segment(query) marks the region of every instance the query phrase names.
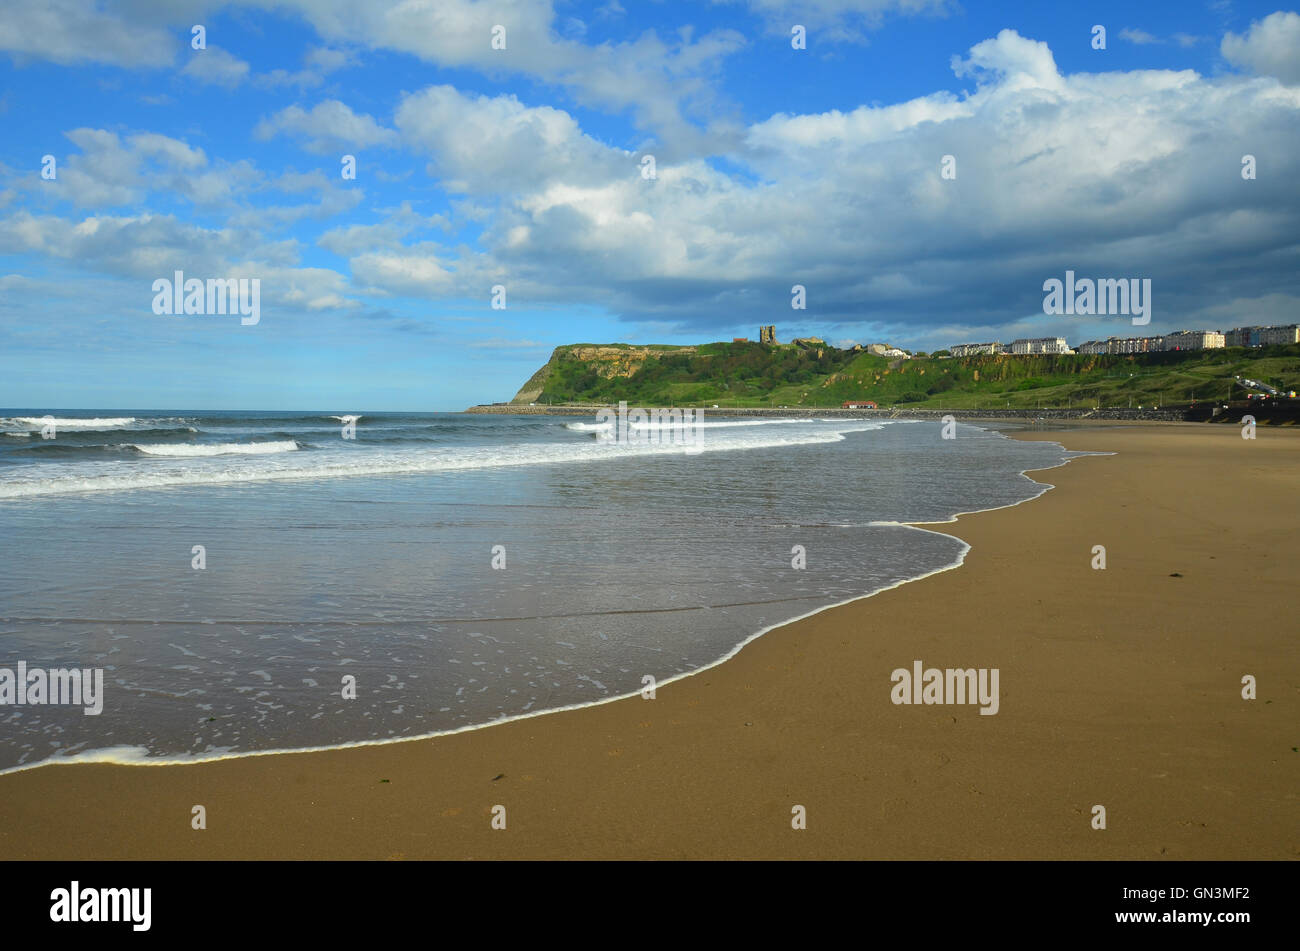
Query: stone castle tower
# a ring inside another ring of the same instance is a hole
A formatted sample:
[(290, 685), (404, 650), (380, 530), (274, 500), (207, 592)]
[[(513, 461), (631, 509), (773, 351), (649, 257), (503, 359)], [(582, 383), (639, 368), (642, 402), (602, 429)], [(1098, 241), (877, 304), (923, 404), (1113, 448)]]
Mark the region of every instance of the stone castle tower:
[(774, 345), (776, 342), (774, 325), (760, 326), (760, 343)]

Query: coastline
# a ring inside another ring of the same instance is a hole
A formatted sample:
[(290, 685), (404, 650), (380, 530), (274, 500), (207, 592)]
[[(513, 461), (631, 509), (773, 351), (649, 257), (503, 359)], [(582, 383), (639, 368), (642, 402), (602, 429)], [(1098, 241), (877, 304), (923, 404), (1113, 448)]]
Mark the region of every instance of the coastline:
[[(985, 409), (929, 409), (898, 407), (874, 409), (848, 409), (840, 407), (722, 407), (695, 406), (676, 408), (701, 410), (714, 416), (801, 419), (825, 417), (857, 419), (908, 419), (941, 420), (946, 414), (967, 422), (1007, 422), (1051, 424), (1064, 421), (1088, 424), (1148, 422), (1184, 422), (1188, 411), (1181, 409), (1087, 409), (1083, 408), (1067, 409), (1054, 408), (989, 410)], [(618, 409), (615, 404), (527, 404), (498, 403), (474, 405), (462, 411), (467, 414), (492, 415), (523, 415), (591, 417), (603, 409)]]
[[(1167, 424), (1014, 434), (1117, 455), (1078, 457), (1040, 481), (1060, 486), (1026, 502), (934, 524), (969, 545), (960, 571), (944, 570), (757, 634), (725, 661), (660, 686), (656, 700), (620, 699), (423, 740), (147, 768), (100, 764), (59, 764), (0, 776), (0, 855), (11, 858), (542, 858), (546, 857), (839, 858), (1294, 858), (1296, 691), (1298, 655), (1284, 607), (1292, 573), (1283, 555), (1294, 536), (1294, 474), (1300, 443), (1295, 431), (1271, 429), (1249, 444), (1234, 427)], [(1000, 667), (1001, 712), (981, 718), (976, 707), (893, 706), (888, 673), (917, 659), (934, 666)], [(1111, 564), (1102, 572), (1089, 566), (1092, 544), (1106, 544)], [(1240, 699), (1241, 673), (1259, 677), (1260, 699)], [(1088, 809), (1107, 803), (1109, 829), (1091, 830)], [(509, 810), (506, 831), (490, 829), (491, 807), (500, 802)], [(792, 804), (808, 808), (808, 830), (790, 830)], [(208, 810), (207, 831), (189, 828), (194, 803)], [(1260, 549), (1278, 552), (1276, 559), (1246, 561)]]

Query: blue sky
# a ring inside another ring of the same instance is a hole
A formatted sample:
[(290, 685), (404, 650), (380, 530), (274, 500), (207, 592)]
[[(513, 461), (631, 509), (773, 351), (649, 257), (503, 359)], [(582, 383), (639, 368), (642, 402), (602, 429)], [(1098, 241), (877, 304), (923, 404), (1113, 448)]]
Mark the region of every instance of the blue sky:
[[(1271, 3), (954, 3), (943, 0), (740, 0), (696, 3), (527, 0), (204, 2), (53, 0), (0, 13), (0, 406), (37, 408), (453, 409), (511, 396), (556, 345), (573, 342), (696, 342), (756, 335), (758, 324), (776, 323), (781, 339), (803, 334), (932, 350), (956, 342), (1061, 334), (1071, 341), (1138, 332), (1124, 319), (1044, 315), (1042, 282), (1073, 268), (1082, 275), (1153, 280), (1153, 331), (1296, 321), (1300, 285), (1300, 15)], [(154, 314), (152, 283), (179, 270), (197, 279), (243, 277), (261, 281), (261, 320)], [(807, 310), (790, 309), (791, 285), (807, 287)], [(356, 156), (356, 179), (340, 176), (342, 156)], [(805, 26), (807, 49), (791, 48), (793, 25)], [(955, 157), (956, 179), (940, 177), (942, 156)], [(1245, 154), (1256, 157), (1257, 178), (1242, 179)], [(506, 308), (490, 307), (493, 286), (506, 288)], [(205, 49), (191, 48), (193, 25), (205, 28)], [(43, 156), (55, 156), (55, 178), (41, 178)], [(505, 49), (491, 48), (495, 25), (505, 26)], [(656, 179), (641, 176), (644, 156), (655, 157)], [(1094, 25), (1105, 26), (1105, 49), (1094, 49)]]

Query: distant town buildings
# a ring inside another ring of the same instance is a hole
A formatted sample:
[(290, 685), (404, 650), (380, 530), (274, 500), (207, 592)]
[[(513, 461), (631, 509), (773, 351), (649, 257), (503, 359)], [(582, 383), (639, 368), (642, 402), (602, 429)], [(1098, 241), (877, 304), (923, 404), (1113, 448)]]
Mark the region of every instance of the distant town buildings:
[(1279, 326), (1262, 328), (1260, 335), (1260, 345), (1264, 346), (1268, 345), (1289, 344), (1300, 342), (1300, 325), (1294, 325)]
[(1261, 333), (1265, 328), (1256, 326), (1234, 328), (1225, 334), (1225, 345), (1229, 347), (1253, 347), (1261, 345), (1260, 338)]
[(1223, 348), (1225, 344), (1225, 336), (1222, 332), (1209, 330), (1198, 331), (1194, 330), (1182, 330), (1164, 336), (1162, 350), (1189, 350)]
[[(1168, 334), (1136, 337), (1110, 337), (1105, 340), (1088, 340), (1071, 349), (1064, 337), (1020, 338), (1007, 345), (997, 342), (956, 344), (947, 348), (953, 358), (979, 355), (1098, 354), (1135, 354), (1170, 351), (1185, 351), (1237, 347), (1254, 347), (1300, 343), (1300, 323), (1278, 326), (1244, 326), (1227, 331), (1209, 330), (1179, 330)], [(912, 357), (906, 350), (884, 343), (874, 343), (864, 346), (855, 343), (851, 349), (895, 359), (906, 359)], [(827, 346), (824, 340), (818, 337), (793, 338), (792, 344), (805, 349), (822, 348)], [(759, 327), (759, 342), (769, 345), (777, 345), (774, 324)], [(747, 338), (737, 337), (732, 340), (737, 343), (747, 342)]]
[(1300, 325), (1292, 324), (1277, 326), (1251, 326), (1235, 328), (1224, 334), (1226, 346), (1232, 347), (1236, 346), (1247, 347), (1294, 344), (1300, 341)]
[(1159, 336), (1145, 336), (1143, 337), (1117, 338), (1107, 338), (1108, 353), (1121, 354), (1130, 354), (1163, 351), (1164, 338)]
[(1015, 354), (1068, 354), (1073, 352), (1067, 345), (1065, 338), (1061, 337), (1049, 337), (1045, 338), (1021, 338), (1012, 342), (1010, 353)]
[(1241, 327), (1225, 332), (1214, 330), (1181, 330), (1162, 335), (1135, 337), (1111, 337), (1104, 341), (1086, 340), (1071, 351), (1063, 337), (1035, 338), (1021, 338), (1006, 346), (996, 343), (959, 344), (948, 348), (953, 357), (961, 357), (985, 354), (1134, 354), (1169, 351), (1184, 351), (1236, 347), (1251, 347), (1300, 343), (1300, 325), (1292, 325), (1263, 327), (1257, 326)]
[(961, 344), (948, 348), (952, 356), (961, 357), (985, 354), (998, 354), (1004, 352), (1001, 342)]
[(1225, 335), (1218, 331), (1184, 330), (1165, 335), (1123, 338), (1112, 337), (1104, 341), (1087, 341), (1075, 349), (1082, 354), (1130, 354), (1169, 351), (1180, 351), (1221, 348), (1225, 346)]

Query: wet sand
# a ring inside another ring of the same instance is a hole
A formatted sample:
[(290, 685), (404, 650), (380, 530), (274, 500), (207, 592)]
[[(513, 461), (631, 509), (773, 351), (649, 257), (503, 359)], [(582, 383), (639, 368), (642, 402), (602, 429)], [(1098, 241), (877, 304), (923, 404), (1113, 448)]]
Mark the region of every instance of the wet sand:
[[(629, 699), (438, 738), (324, 752), (248, 757), (188, 766), (58, 765), (0, 776), (0, 857), (27, 859), (172, 858), (394, 858), (1295, 859), (1300, 853), (1300, 644), (1295, 618), (1297, 541), (1300, 537), (1300, 430), (1262, 428), (1251, 442), (1236, 427), (1169, 424), (1016, 433), (1015, 438), (1059, 440), (1069, 449), (1115, 451), (1030, 475), (1058, 487), (1031, 502), (933, 527), (969, 542), (965, 565), (776, 629), (717, 667), (659, 688), (655, 700)], [(894, 705), (890, 672), (918, 660), (926, 666), (999, 669), (999, 712), (983, 717), (977, 705)], [(1242, 699), (1242, 676), (1257, 677), (1258, 700)], [(206, 807), (207, 830), (190, 828), (195, 804)], [(1093, 806), (1106, 807), (1106, 829), (1092, 829)], [(1092, 569), (1095, 545), (1106, 546), (1106, 570)], [(791, 829), (795, 805), (805, 807), (807, 829)], [(506, 829), (491, 828), (496, 805), (505, 806)]]

